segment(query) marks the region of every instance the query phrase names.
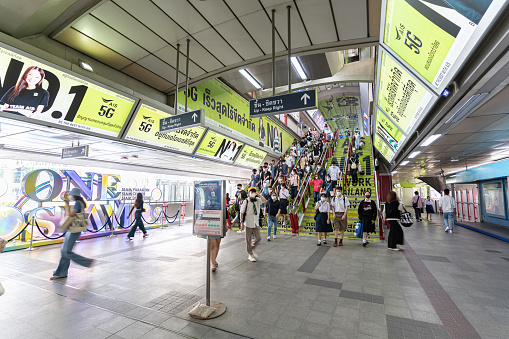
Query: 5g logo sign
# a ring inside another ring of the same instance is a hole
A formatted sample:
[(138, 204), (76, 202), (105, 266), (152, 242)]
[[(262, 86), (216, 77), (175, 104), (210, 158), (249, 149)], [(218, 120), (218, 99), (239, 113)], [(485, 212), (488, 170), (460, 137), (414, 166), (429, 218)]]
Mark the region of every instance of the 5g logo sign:
[[(406, 36), (404, 42), (404, 44), (414, 51), (415, 54), (419, 54), (420, 52), (419, 48), (422, 47), (422, 43), (420, 39), (414, 35), (408, 30), (406, 32)], [(412, 37), (409, 36), (412, 35)]]

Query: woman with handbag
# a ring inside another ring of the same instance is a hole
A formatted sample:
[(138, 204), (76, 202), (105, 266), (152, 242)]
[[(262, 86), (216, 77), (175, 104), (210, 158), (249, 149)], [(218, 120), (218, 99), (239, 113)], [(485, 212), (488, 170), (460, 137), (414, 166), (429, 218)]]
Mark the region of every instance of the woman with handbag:
[(138, 193), (136, 199), (132, 208), (129, 214), (130, 216), (131, 214), (133, 209), (135, 209), (135, 221), (129, 232), (127, 236), (128, 240), (128, 241), (132, 240), (138, 227), (140, 228), (140, 229), (143, 233), (143, 238), (144, 238), (149, 235), (148, 234), (144, 226), (142, 219), (142, 212), (146, 212), (143, 206), (143, 195), (142, 193)]
[[(91, 267), (94, 261), (94, 260), (79, 255), (73, 252), (72, 250), (75, 243), (78, 239), (82, 230), (88, 226), (88, 216), (85, 212), (86, 204), (81, 195), (81, 190), (78, 188), (73, 188), (67, 195), (75, 202), (74, 207), (70, 209), (68, 200), (64, 200), (65, 204), (65, 213), (69, 220), (71, 225), (67, 231), (61, 250), (61, 258), (58, 266), (50, 280), (53, 280), (67, 277), (71, 260), (80, 265), (86, 267)], [(73, 225), (78, 222), (84, 225)], [(63, 223), (66, 224), (67, 220)]]
[(403, 249), (402, 246), (404, 242), (404, 233), (400, 224), (401, 214), (405, 212), (405, 209), (403, 204), (399, 202), (395, 191), (390, 191), (387, 196), (387, 202), (385, 203), (385, 207), (383, 211), (383, 220), (389, 222), (390, 230), (388, 238), (388, 250), (398, 251)]

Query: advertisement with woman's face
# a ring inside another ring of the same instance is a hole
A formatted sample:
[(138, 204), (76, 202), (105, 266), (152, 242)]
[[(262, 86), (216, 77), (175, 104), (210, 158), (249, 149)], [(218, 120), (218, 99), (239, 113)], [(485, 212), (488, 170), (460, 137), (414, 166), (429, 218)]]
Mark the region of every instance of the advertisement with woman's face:
[(32, 122), (44, 124), (49, 123), (92, 132), (111, 137), (117, 137), (125, 123), (134, 105), (136, 100), (91, 82), (68, 71), (61, 70), (47, 62), (27, 56), (6, 45), (0, 44), (0, 115), (7, 117), (15, 117), (22, 120), (27, 119)]

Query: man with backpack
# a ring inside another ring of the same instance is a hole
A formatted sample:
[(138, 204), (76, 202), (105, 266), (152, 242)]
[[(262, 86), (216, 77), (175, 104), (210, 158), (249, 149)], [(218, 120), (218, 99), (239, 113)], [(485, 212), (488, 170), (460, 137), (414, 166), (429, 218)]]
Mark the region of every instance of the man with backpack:
[(360, 165), (359, 159), (355, 157), (357, 156), (353, 153), (352, 152), (350, 160), (348, 162), (348, 170), (350, 173), (352, 184), (353, 185), (357, 185), (358, 179), (358, 173)]
[[(342, 187), (337, 187), (335, 190), (335, 196), (331, 200), (331, 206), (333, 217), (333, 221), (335, 240), (334, 247), (343, 246), (343, 237), (348, 225), (347, 215), (350, 204), (348, 198), (343, 195), (343, 191)], [(340, 239), (338, 244), (338, 234), (340, 231)]]
[(423, 199), (419, 196), (419, 192), (418, 191), (414, 191), (415, 195), (414, 195), (411, 200), (413, 209), (414, 207), (415, 217), (417, 222), (422, 222), (421, 212), (424, 206), (424, 204)]
[[(245, 230), (247, 250), (249, 255), (248, 260), (252, 262), (257, 262), (257, 256), (254, 250), (261, 240), (260, 229), (260, 225), (261, 204), (266, 202), (265, 198), (258, 196), (255, 186), (248, 189), (249, 196), (242, 202), (240, 213), (241, 227), (241, 231)], [(253, 233), (255, 237), (254, 244), (252, 240)]]

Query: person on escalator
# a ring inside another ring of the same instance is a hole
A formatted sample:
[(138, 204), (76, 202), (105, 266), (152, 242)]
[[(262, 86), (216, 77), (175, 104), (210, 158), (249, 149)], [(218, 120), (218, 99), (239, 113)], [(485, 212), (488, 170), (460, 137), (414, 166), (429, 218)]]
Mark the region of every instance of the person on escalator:
[(314, 179), (312, 181), (311, 179), (309, 183), (310, 187), (312, 184), (313, 188), (313, 192), (314, 202), (315, 204), (319, 201), (320, 197), (320, 193), (322, 188), (323, 182), (323, 181), (316, 172), (314, 175)]
[(340, 177), (341, 171), (336, 162), (333, 161), (330, 167), (329, 166), (328, 174), (330, 175), (332, 182), (333, 187), (334, 189), (337, 185), (338, 179)]
[(296, 169), (294, 169), (291, 174), (290, 179), (291, 199), (294, 200), (297, 195), (300, 182), (300, 177)]
[(351, 178), (351, 184), (353, 185), (357, 185), (358, 179), (358, 173), (360, 165), (360, 163), (358, 159), (356, 159), (355, 154), (352, 153), (351, 156), (350, 160), (348, 162), (348, 170), (350, 174)]
[(365, 191), (365, 199), (361, 201), (359, 205), (358, 210), (359, 219), (362, 224), (363, 230), (363, 245), (365, 248), (368, 243), (367, 237), (368, 233), (375, 233), (375, 221), (377, 217), (378, 213), (377, 207), (375, 202), (370, 199), (371, 195), (370, 191)]
[(332, 182), (330, 175), (327, 174), (325, 178), (325, 180), (323, 184), (323, 192), (327, 193), (326, 194), (327, 201), (330, 202), (330, 199), (333, 195), (334, 188)]
[(303, 179), (304, 174), (304, 170), (301, 167), (299, 163), (296, 168), (296, 172), (301, 180), (302, 179)]
[(325, 178), (327, 174), (327, 172), (319, 163), (316, 167), (316, 172), (319, 176), (322, 181), (325, 181)]

